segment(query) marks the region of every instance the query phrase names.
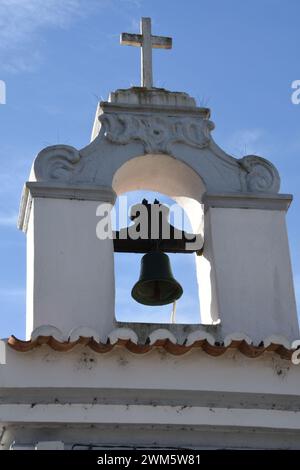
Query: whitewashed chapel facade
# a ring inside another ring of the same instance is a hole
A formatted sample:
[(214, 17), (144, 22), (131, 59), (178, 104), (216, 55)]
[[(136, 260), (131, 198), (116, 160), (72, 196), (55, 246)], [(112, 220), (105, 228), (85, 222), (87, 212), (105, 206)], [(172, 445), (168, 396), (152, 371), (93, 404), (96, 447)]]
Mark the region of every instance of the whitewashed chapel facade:
[[(150, 21), (143, 19), (141, 35), (122, 34), (122, 43), (142, 46), (142, 86), (113, 92), (107, 101), (98, 106), (90, 144), (79, 150), (67, 145), (58, 145), (45, 148), (36, 157), (22, 196), (19, 225), (27, 236), (27, 285), (26, 342), (12, 336), (0, 342), (0, 432), (2, 448), (77, 448), (123, 446), (214, 448), (300, 448), (300, 367), (292, 363), (291, 356), (300, 343), (285, 216), (292, 199), (291, 195), (279, 193), (280, 179), (276, 168), (266, 159), (251, 154), (237, 160), (218, 147), (211, 135), (210, 109), (197, 107), (195, 100), (186, 94), (152, 87), (151, 46), (171, 48), (170, 38), (151, 37)], [(159, 191), (176, 200), (200, 228), (204, 243), (202, 256), (195, 256), (201, 308), (198, 325), (122, 323), (115, 320), (114, 252), (113, 239), (99, 240), (96, 235), (98, 204), (115, 202), (116, 197), (128, 191), (141, 189)]]

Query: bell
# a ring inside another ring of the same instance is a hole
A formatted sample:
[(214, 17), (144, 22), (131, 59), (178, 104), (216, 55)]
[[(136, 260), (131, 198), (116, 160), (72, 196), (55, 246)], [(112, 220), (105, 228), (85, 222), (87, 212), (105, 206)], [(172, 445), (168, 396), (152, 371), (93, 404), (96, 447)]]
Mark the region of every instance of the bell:
[(142, 304), (152, 306), (166, 305), (173, 302), (181, 297), (183, 290), (181, 286), (173, 276), (169, 258), (165, 253), (159, 252), (151, 252), (144, 255), (141, 260), (141, 271), (139, 280), (132, 289), (131, 295), (136, 301)]

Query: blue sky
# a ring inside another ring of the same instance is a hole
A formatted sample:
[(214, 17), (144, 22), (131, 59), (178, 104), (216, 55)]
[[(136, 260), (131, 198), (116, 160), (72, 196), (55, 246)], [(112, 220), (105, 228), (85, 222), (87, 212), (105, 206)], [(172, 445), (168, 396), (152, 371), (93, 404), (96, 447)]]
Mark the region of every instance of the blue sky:
[[(210, 107), (216, 127), (213, 135), (219, 145), (236, 157), (254, 153), (269, 159), (277, 166), (282, 179), (281, 192), (294, 194), (294, 201), (287, 216), (296, 292), (299, 306), (300, 299), (299, 222), (300, 198), (299, 178), (300, 130), (300, 106), (291, 103), (291, 83), (300, 77), (299, 54), (300, 30), (299, 26), (300, 4), (297, 0), (282, 1), (276, 0), (213, 0), (209, 1), (195, 0), (181, 1), (171, 0), (0, 0), (0, 79), (5, 81), (7, 89), (7, 103), (0, 106), (0, 251), (1, 255), (0, 276), (0, 338), (13, 333), (20, 337), (24, 336), (25, 314), (25, 235), (16, 229), (16, 219), (22, 186), (28, 176), (33, 157), (45, 146), (60, 143), (70, 144), (80, 148), (89, 142), (97, 101), (106, 98), (110, 91), (139, 84), (139, 51), (135, 48), (119, 46), (119, 32), (138, 32), (140, 16), (152, 16), (154, 34), (173, 36), (173, 49), (169, 51), (154, 50), (154, 78), (156, 86), (189, 93), (197, 99), (198, 104)], [(132, 257), (119, 261), (118, 297), (118, 317), (122, 319), (159, 320), (168, 321), (170, 307), (160, 311), (140, 310), (126, 297), (139, 271), (138, 261)], [(176, 277), (184, 283), (186, 294), (178, 310), (178, 321), (196, 321), (198, 308), (195, 296), (194, 275), (191, 260), (177, 258), (173, 263)], [(127, 276), (130, 266), (131, 276)]]

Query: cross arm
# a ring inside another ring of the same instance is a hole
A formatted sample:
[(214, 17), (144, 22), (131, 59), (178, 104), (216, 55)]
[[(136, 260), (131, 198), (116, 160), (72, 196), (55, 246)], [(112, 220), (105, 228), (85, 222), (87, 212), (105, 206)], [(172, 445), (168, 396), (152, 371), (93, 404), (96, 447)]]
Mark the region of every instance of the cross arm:
[(171, 37), (167, 37), (157, 36), (152, 35), (151, 38), (151, 40), (152, 48), (171, 49), (172, 47), (172, 39)]
[(123, 33), (120, 36), (120, 44), (123, 45), (136, 46), (140, 47), (141, 46), (143, 42), (142, 35), (139, 34)]
[[(120, 36), (120, 43), (123, 45), (137, 46), (138, 47), (142, 46), (143, 42), (143, 36), (140, 34), (122, 33)], [(151, 37), (151, 44), (152, 48), (171, 49), (172, 47), (172, 38), (168, 37), (154, 36), (153, 34)]]

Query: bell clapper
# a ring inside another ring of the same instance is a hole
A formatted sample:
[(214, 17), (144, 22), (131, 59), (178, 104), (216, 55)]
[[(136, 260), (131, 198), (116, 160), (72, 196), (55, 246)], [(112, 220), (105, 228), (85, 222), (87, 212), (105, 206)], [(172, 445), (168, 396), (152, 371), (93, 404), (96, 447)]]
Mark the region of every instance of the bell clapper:
[(173, 306), (171, 316), (171, 323), (174, 324), (176, 323), (176, 299), (173, 303)]

